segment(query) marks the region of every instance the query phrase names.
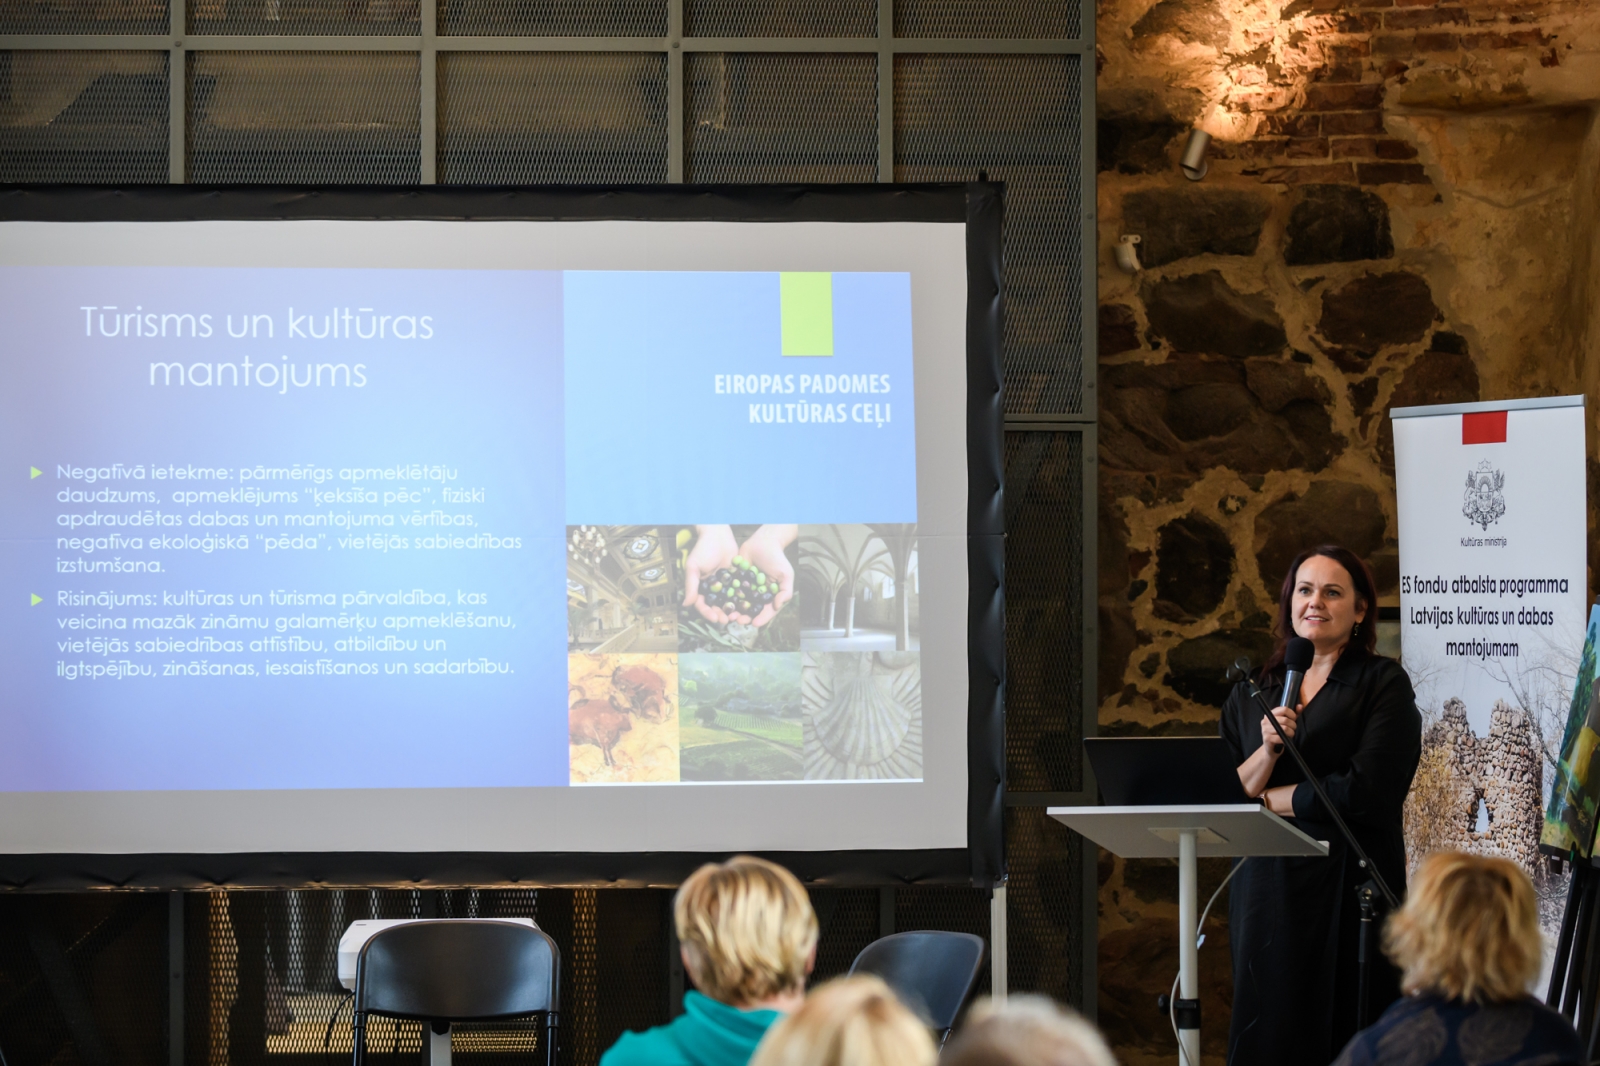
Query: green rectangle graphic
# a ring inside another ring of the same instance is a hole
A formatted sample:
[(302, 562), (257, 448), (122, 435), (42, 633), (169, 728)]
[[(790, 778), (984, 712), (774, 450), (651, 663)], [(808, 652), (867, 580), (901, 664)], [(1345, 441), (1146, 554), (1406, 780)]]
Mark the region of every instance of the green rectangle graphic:
[(833, 356), (834, 350), (832, 288), (832, 274), (828, 272), (781, 272), (780, 277), (780, 308), (782, 356)]

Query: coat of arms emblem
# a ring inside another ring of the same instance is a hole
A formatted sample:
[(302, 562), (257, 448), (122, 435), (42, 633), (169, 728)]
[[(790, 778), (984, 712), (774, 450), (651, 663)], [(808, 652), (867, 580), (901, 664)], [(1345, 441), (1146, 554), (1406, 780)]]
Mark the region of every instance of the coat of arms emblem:
[(1503, 490), (1505, 477), (1503, 472), (1491, 469), (1489, 461), (1484, 459), (1475, 471), (1469, 471), (1466, 478), (1463, 513), (1471, 523), (1476, 524), (1486, 531), (1489, 525), (1504, 515), (1506, 508)]

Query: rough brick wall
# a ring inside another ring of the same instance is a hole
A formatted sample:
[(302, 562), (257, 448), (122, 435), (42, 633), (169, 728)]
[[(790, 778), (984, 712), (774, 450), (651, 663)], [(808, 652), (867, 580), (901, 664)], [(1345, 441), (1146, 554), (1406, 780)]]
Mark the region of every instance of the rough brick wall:
[[(1600, 175), (1600, 4), (1586, 2), (1463, 4), (1402, 0), (1101, 0), (1098, 17), (1100, 324), (1100, 729), (1103, 734), (1214, 732), (1222, 668), (1238, 654), (1265, 654), (1278, 586), (1291, 555), (1308, 543), (1333, 539), (1363, 553), (1379, 572), (1383, 604), (1398, 603), (1390, 406), (1596, 391), (1600, 380)], [(1174, 870), (1101, 856), (1100, 1017), (1125, 1063), (1170, 1062), (1174, 1042), (1153, 1004), (1176, 972)], [(1206, 1058), (1222, 1060), (1231, 977), (1220, 923), (1203, 949)], [(1190, 184), (1176, 166), (1188, 129), (1198, 124), (1215, 137), (1207, 178)], [(1132, 277), (1117, 271), (1111, 252), (1121, 234), (1139, 234), (1144, 270)]]

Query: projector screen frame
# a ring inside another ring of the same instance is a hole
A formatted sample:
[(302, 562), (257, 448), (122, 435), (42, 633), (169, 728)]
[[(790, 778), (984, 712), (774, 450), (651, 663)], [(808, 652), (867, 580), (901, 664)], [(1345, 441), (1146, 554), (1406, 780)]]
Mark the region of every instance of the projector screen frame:
[[(963, 222), (966, 228), (967, 304), (966, 329), (968, 508), (968, 787), (966, 848), (781, 852), (760, 852), (818, 885), (961, 884), (987, 889), (1005, 881), (1003, 830), (1005, 779), (1005, 704), (1002, 341), (1002, 184), (977, 181), (969, 184), (450, 188), (446, 187), (10, 186), (0, 190), (0, 221), (121, 222), (244, 220), (600, 220), (770, 222)], [(0, 891), (138, 890), (405, 886), (415, 888), (602, 885), (624, 887), (669, 886), (718, 854), (690, 852), (340, 852), (0, 854)]]

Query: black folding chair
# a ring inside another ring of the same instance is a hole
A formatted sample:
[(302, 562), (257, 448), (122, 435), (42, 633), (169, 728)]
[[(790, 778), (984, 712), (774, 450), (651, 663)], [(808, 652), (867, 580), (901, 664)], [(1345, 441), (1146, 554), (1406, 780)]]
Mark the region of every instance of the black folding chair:
[(425, 1032), (448, 1033), (452, 1021), (487, 1021), (544, 1013), (543, 1047), (547, 1066), (555, 1066), (558, 1037), (559, 997), (559, 950), (552, 939), (541, 931), (508, 921), (418, 921), (382, 930), (365, 943), (358, 958), (354, 999), (354, 1066), (362, 1066), (365, 1055), (365, 1029), (368, 1014), (425, 1022)]
[(985, 940), (973, 934), (943, 931), (916, 931), (888, 935), (868, 945), (851, 964), (850, 974), (867, 973), (881, 977), (904, 1003), (915, 1012), (937, 1033), (941, 1048), (972, 991), (986, 953)]

